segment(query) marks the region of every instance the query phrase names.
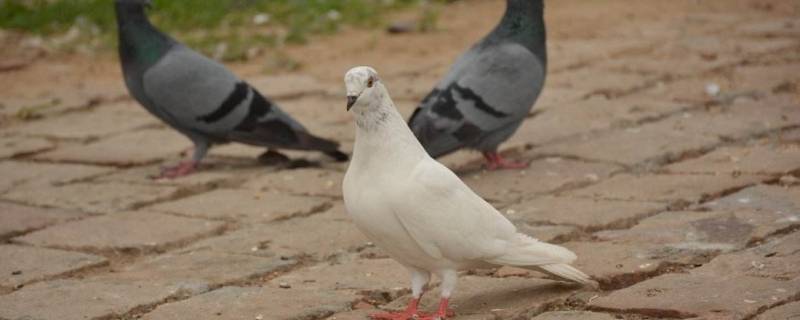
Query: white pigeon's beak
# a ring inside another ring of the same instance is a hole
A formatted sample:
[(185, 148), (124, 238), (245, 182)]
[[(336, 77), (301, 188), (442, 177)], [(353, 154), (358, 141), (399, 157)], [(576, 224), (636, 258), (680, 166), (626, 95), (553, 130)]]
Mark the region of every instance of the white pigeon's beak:
[(347, 109), (345, 110), (349, 111), (356, 102), (358, 98), (357, 96), (347, 96)]

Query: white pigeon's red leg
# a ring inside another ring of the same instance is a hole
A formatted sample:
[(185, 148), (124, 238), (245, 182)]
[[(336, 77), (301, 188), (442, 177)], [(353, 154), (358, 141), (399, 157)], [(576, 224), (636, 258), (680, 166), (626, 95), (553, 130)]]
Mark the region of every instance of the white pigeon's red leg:
[(517, 161), (505, 159), (497, 152), (482, 152), (486, 160), (487, 160), (486, 167), (489, 170), (512, 169), (524, 169), (530, 166), (528, 162)]
[(421, 320), (439, 320), (454, 316), (455, 315), (453, 311), (448, 309), (449, 298), (441, 298), (439, 306), (437, 312), (433, 314), (427, 314), (421, 315), (416, 319)]
[(166, 167), (162, 169), (160, 175), (155, 178), (160, 179), (164, 178), (171, 179), (188, 175), (194, 172), (198, 166), (198, 162), (191, 160), (183, 160), (177, 166)]
[(418, 306), (421, 298), (424, 293), (425, 285), (427, 285), (430, 280), (430, 273), (424, 270), (412, 267), (407, 267), (411, 274), (411, 280), (412, 298), (404, 311), (398, 312), (381, 313), (368, 315), (371, 319), (380, 320), (397, 320), (416, 319), (421, 316), (418, 311)]
[(441, 297), (438, 309), (435, 314), (422, 314), (417, 320), (439, 320), (454, 316), (454, 312), (448, 309), (449, 299), (456, 286), (457, 280), (457, 272), (454, 270), (443, 270), (440, 275), (442, 279), (441, 288)]

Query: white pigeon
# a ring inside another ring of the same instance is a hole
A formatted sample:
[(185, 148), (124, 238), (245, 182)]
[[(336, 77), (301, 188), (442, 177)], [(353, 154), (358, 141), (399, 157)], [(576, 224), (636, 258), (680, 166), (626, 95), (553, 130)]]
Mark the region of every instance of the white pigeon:
[[(456, 285), (458, 270), (507, 265), (535, 269), (578, 283), (597, 286), (588, 276), (569, 265), (577, 256), (566, 248), (542, 242), (518, 232), (511, 222), (463, 183), (452, 171), (429, 156), (400, 115), (374, 69), (362, 66), (351, 69), (345, 76), (348, 103), (346, 108), (355, 114), (356, 136), (353, 155), (343, 183), (344, 200), (347, 210), (358, 227), (370, 239), (410, 271), (413, 298), (405, 311), (371, 315), (372, 319), (446, 318), (448, 301)], [(416, 310), (425, 285), (429, 282), (432, 272), (441, 277), (441, 301), (437, 312), (432, 315), (422, 315)]]

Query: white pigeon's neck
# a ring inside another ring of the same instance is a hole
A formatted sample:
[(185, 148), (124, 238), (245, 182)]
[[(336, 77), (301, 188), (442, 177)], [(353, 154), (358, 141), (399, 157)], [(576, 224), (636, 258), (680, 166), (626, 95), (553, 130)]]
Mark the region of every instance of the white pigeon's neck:
[(386, 158), (391, 158), (393, 163), (397, 161), (406, 161), (415, 163), (428, 154), (411, 131), (401, 115), (396, 109), (384, 86), (379, 82), (366, 98), (353, 108), (356, 126), (356, 137), (353, 156), (353, 161), (369, 161), (373, 159)]

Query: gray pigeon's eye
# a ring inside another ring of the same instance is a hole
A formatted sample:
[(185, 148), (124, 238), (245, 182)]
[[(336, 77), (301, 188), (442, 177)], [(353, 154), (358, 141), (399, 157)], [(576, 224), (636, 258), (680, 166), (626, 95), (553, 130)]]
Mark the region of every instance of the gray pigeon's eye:
[(367, 84), (368, 89), (369, 88), (372, 88), (374, 84), (374, 79), (373, 77), (369, 77)]

